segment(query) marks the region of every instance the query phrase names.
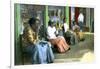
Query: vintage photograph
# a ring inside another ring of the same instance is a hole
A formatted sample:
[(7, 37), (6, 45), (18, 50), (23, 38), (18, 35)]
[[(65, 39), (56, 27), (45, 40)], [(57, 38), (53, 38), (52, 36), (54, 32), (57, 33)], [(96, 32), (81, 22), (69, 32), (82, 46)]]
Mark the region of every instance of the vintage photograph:
[(86, 62), (86, 63), (95, 61), (94, 60), (94, 26), (94, 8), (86, 7), (63, 6), (47, 5), (32, 4), (28, 4), (14, 3), (14, 65), (26, 65), (45, 64), (61, 63), (80, 62)]

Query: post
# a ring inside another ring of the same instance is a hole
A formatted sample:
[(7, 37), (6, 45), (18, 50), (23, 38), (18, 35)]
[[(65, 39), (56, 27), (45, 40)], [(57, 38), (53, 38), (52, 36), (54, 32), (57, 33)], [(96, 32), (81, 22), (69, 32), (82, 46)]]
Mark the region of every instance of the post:
[(91, 31), (90, 24), (90, 8), (86, 8), (86, 26), (89, 27), (89, 33)]
[(49, 19), (48, 14), (48, 6), (46, 4), (45, 9), (45, 23), (46, 29), (48, 27), (48, 23)]
[(65, 9), (66, 20), (68, 27), (69, 25), (69, 8), (70, 7), (66, 6)]
[(21, 21), (20, 18), (21, 20), (20, 13), (20, 4), (15, 4), (14, 7), (14, 16), (15, 14), (14, 19), (15, 19), (14, 22), (14, 26), (15, 28), (14, 29), (15, 33), (14, 31), (15, 35), (14, 37), (15, 39), (15, 47), (14, 45), (15, 49), (15, 64), (19, 64), (20, 62), (20, 53), (21, 55), (20, 50), (20, 41), (19, 43), (20, 39), (19, 41), (20, 36), (19, 38), (20, 32), (21, 27), (20, 29), (21, 25)]

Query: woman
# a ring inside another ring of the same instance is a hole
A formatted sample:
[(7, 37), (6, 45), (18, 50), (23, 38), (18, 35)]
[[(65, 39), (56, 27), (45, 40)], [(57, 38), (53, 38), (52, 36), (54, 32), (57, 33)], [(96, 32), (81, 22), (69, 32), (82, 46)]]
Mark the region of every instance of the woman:
[(53, 53), (49, 44), (47, 43), (49, 42), (44, 41), (40, 41), (38, 38), (38, 34), (40, 26), (40, 22), (39, 19), (38, 19), (34, 17), (32, 18), (30, 18), (28, 24), (30, 24), (26, 27), (25, 27), (23, 35), (23, 51), (26, 52), (31, 55), (32, 59), (32, 63), (35, 64), (43, 64), (46, 63), (44, 64), (48, 63), (52, 63), (54, 59)]
[(58, 34), (56, 33), (57, 31), (55, 27), (53, 22), (51, 21), (49, 21), (49, 25), (47, 29), (48, 38), (52, 45), (53, 44), (55, 47), (56, 45), (58, 50), (60, 53), (67, 52), (65, 51), (69, 50), (70, 47), (69, 46), (66, 42), (64, 38), (65, 37), (59, 36), (55, 36)]

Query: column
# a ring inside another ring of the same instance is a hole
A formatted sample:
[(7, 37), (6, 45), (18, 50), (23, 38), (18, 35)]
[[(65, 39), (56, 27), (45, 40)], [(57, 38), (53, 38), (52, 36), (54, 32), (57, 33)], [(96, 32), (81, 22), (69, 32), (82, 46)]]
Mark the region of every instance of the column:
[(69, 7), (67, 6), (66, 5), (65, 9), (66, 21), (69, 27)]
[(49, 19), (48, 14), (48, 6), (46, 4), (45, 9), (45, 26), (48, 27), (48, 23)]
[(15, 19), (14, 23), (15, 31), (14, 29), (15, 33), (14, 31), (15, 35), (15, 61), (16, 63), (14, 64), (19, 64), (21, 60), (20, 57), (21, 57), (20, 48), (20, 42), (19, 38), (21, 27), (21, 22), (20, 18), (21, 20), (20, 15), (20, 5), (19, 4), (15, 4), (14, 7), (15, 7), (14, 10), (14, 15), (15, 15), (14, 19)]
[(89, 33), (91, 29), (90, 28), (90, 8), (86, 8), (86, 27), (89, 27)]

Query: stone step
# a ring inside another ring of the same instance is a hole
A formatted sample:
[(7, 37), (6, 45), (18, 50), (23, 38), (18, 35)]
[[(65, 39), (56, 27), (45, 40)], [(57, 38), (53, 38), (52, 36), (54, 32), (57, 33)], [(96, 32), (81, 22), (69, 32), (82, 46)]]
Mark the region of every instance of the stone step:
[(56, 59), (55, 58), (54, 63), (64, 63), (75, 62), (79, 62), (80, 60), (80, 58), (68, 58), (66, 59)]

